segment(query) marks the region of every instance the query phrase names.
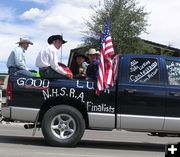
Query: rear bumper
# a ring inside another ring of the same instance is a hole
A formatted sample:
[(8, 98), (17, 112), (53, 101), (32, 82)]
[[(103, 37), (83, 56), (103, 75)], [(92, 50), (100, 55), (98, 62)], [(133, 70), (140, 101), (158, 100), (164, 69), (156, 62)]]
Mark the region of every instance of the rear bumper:
[(8, 107), (3, 107), (2, 106), (1, 111), (2, 116), (9, 119), (10, 117), (10, 108)]
[(8, 119), (13, 120), (33, 122), (35, 122), (37, 118), (38, 114), (40, 110), (41, 109), (31, 108), (15, 107), (2, 107), (2, 116)]

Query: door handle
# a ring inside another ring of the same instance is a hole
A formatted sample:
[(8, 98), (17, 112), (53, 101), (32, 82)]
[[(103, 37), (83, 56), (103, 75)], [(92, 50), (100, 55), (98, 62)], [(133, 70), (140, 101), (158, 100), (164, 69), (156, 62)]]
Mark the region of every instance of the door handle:
[(175, 97), (180, 96), (180, 93), (178, 92), (169, 92), (169, 95), (172, 96), (177, 96)]
[(124, 92), (129, 94), (133, 94), (136, 93), (137, 90), (135, 89), (125, 89)]

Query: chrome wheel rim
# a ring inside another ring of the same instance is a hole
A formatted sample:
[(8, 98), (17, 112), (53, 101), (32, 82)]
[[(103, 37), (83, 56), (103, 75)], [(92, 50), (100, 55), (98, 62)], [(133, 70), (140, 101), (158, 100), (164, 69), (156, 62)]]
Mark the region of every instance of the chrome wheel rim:
[(76, 128), (76, 123), (72, 116), (71, 116), (67, 114), (58, 114), (58, 115), (54, 117), (51, 123), (51, 130), (54, 136), (55, 136), (59, 139), (67, 139), (71, 137), (75, 132)]

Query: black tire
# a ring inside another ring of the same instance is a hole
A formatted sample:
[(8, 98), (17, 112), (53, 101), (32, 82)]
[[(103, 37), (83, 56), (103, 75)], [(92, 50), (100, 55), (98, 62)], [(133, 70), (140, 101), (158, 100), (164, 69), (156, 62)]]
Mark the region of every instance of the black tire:
[(84, 133), (85, 127), (85, 123), (82, 115), (78, 110), (73, 107), (65, 105), (58, 105), (60, 106), (56, 106), (47, 111), (44, 116), (42, 122), (42, 132), (45, 139), (49, 144), (53, 146), (70, 147), (75, 146), (80, 140)]
[(0, 113), (0, 123), (3, 119), (3, 117)]

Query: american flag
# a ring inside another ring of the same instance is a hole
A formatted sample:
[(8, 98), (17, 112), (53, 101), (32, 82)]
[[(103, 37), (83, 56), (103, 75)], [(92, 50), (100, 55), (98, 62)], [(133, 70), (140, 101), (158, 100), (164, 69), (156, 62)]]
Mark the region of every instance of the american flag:
[(113, 68), (113, 58), (115, 54), (112, 42), (112, 39), (110, 35), (110, 17), (108, 16), (106, 20), (106, 22), (104, 32), (101, 37), (100, 56), (99, 61), (99, 72), (97, 82), (96, 94), (98, 95), (105, 89), (110, 88), (108, 87), (113, 86), (113, 77), (114, 73)]

